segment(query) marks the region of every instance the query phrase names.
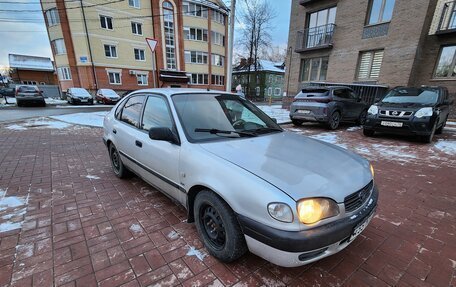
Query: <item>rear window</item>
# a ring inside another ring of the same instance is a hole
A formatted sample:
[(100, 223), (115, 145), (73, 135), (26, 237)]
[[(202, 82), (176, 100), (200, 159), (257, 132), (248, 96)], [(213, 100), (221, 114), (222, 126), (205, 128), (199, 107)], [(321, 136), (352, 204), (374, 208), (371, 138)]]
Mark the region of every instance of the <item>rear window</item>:
[(326, 89), (303, 89), (301, 93), (297, 95), (297, 98), (318, 97), (325, 97), (329, 96), (329, 91)]
[(34, 92), (38, 91), (38, 88), (34, 86), (21, 86), (18, 88), (18, 92)]

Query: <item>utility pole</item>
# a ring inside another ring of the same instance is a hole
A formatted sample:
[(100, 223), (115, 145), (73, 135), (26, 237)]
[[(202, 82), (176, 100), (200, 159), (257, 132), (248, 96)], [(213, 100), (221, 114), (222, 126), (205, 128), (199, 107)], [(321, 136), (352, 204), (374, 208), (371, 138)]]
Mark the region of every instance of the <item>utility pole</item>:
[(231, 91), (232, 79), (232, 64), (233, 50), (234, 34), (235, 14), (236, 0), (231, 0), (230, 22), (230, 27), (228, 43), (228, 47), (227, 68), (227, 76), (226, 87), (226, 91), (229, 92)]
[(93, 75), (94, 82), (95, 86), (95, 90), (98, 90), (98, 85), (94, 63), (90, 41), (86, 20), (86, 19), (83, 2), (84, 1), (80, 0), (81, 10), (82, 13), (85, 30), (86, 36), (89, 52), (91, 64)]

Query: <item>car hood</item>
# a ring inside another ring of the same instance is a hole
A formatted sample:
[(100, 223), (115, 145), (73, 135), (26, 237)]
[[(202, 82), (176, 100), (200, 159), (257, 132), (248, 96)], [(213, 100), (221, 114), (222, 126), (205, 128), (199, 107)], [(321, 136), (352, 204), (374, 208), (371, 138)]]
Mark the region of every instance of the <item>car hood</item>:
[(355, 192), (368, 184), (372, 179), (368, 161), (361, 157), (340, 147), (307, 137), (288, 132), (283, 132), (256, 137), (200, 144), (202, 148), (215, 155), (234, 164), (263, 179), (283, 191), (296, 201), (303, 198), (314, 197), (328, 197), (342, 203), (346, 196)]

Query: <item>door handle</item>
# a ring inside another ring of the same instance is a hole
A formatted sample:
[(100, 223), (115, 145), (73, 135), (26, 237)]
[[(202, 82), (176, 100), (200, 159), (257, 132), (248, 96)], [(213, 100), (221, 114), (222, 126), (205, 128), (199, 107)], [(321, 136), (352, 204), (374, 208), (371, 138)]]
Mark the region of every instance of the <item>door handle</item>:
[(136, 146), (140, 147), (141, 149), (142, 145), (142, 142), (141, 142), (137, 140), (135, 142)]
[(117, 130), (115, 129), (113, 129), (113, 133), (116, 134), (117, 132)]

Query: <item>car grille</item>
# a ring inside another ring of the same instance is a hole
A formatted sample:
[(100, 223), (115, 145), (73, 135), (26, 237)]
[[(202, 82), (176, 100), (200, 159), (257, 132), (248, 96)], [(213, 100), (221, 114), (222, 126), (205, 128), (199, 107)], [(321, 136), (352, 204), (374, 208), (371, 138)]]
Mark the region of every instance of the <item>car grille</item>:
[(380, 110), (380, 116), (384, 117), (401, 118), (408, 118), (411, 116), (413, 112), (411, 111), (390, 110), (389, 110)]
[(345, 196), (344, 202), (345, 210), (347, 213), (355, 210), (363, 205), (369, 197), (370, 194), (373, 186), (373, 181), (370, 182), (370, 183), (358, 191), (346, 197)]

